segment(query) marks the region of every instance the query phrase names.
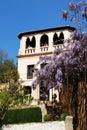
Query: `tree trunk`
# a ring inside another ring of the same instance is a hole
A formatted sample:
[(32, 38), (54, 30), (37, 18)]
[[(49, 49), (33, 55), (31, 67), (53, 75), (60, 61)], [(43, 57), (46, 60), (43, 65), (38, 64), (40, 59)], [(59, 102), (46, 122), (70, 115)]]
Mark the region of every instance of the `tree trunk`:
[(79, 82), (78, 96), (78, 120), (79, 118), (78, 123), (78, 129), (81, 130), (87, 130), (87, 84), (83, 82), (81, 82), (80, 84)]

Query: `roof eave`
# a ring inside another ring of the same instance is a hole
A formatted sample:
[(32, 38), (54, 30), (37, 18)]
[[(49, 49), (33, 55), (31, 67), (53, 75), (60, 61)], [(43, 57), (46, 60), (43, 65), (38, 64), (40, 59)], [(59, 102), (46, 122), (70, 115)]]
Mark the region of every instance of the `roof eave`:
[(36, 30), (25, 32), (19, 33), (18, 38), (21, 39), (21, 37), (25, 35), (38, 33), (42, 32), (55, 31), (56, 30), (69, 29), (73, 31), (77, 29), (76, 28), (71, 26), (62, 26), (60, 27), (50, 28), (38, 30)]

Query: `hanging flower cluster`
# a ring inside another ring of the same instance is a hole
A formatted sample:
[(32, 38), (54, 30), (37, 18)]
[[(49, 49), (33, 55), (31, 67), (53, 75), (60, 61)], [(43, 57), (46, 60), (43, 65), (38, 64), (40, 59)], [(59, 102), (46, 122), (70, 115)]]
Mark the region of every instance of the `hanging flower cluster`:
[[(48, 89), (54, 88), (60, 90), (61, 86), (62, 88), (63, 83), (67, 84), (67, 78), (69, 83), (73, 83), (75, 79), (79, 81), (84, 80), (84, 70), (86, 70), (87, 66), (87, 32), (81, 33), (81, 32), (79, 33), (76, 29), (76, 31), (72, 33), (70, 39), (64, 42), (72, 43), (70, 42), (73, 41), (73, 43), (68, 51), (64, 51), (58, 48), (55, 50), (52, 56), (41, 56), (39, 60), (38, 64), (45, 63), (47, 63), (43, 69), (39, 70), (36, 71), (36, 80), (33, 82), (32, 87), (35, 89), (38, 84), (42, 84), (40, 83), (43, 82), (43, 86), (47, 88)], [(78, 13), (79, 8), (82, 6), (84, 5), (82, 4), (84, 3), (80, 2), (77, 4), (76, 4), (73, 2), (72, 1), (69, 5), (69, 10), (74, 11), (74, 13)], [(68, 16), (68, 12), (63, 12), (63, 16), (66, 20)], [(87, 13), (87, 4), (84, 4), (85, 7), (84, 8), (85, 13)], [(67, 43), (64, 50), (67, 50), (68, 45)]]
[(76, 27), (79, 31), (80, 29), (80, 33), (82, 29), (87, 26), (87, 24), (82, 21), (85, 20), (87, 21), (87, 2), (83, 3), (85, 2), (73, 3), (75, 2), (70, 2), (68, 6), (68, 9), (62, 12), (64, 13), (61, 15), (63, 15), (63, 19), (67, 20), (68, 19), (71, 21), (75, 21), (76, 23)]
[(86, 18), (87, 21), (87, 4), (86, 4), (84, 9), (82, 13), (83, 18)]
[[(87, 66), (87, 33), (83, 33), (82, 36), (79, 36), (82, 34), (79, 34), (75, 32), (74, 33), (72, 36), (72, 39), (75, 39), (73, 42), (73, 45), (72, 45), (70, 50), (68, 51), (61, 51), (58, 49), (55, 50), (53, 54), (50, 58), (48, 56), (42, 57), (40, 57), (40, 59), (39, 64), (43, 62), (44, 64), (44, 62), (48, 62), (48, 63), (43, 69), (39, 70), (37, 70), (36, 75), (36, 79), (33, 83), (33, 88), (37, 88), (35, 87), (43, 81), (44, 86), (48, 89), (52, 88), (59, 89), (63, 86), (61, 85), (66, 82), (67, 78), (67, 76), (68, 76), (70, 83), (75, 79), (73, 78), (78, 78), (76, 79), (81, 80), (81, 75), (84, 69), (84, 65)], [(49, 63), (48, 61), (49, 58)], [(84, 61), (85, 58), (85, 63)], [(76, 35), (76, 39), (75, 38)], [(77, 37), (78, 35), (78, 39)]]
[[(80, 10), (82, 13), (81, 13), (82, 14), (82, 17), (86, 18), (87, 21), (87, 3), (83, 3), (84, 2), (74, 3), (74, 2), (70, 2), (68, 6), (68, 10), (67, 11), (63, 11), (63, 18), (66, 19), (68, 18), (68, 16), (71, 11), (74, 12), (75, 14), (73, 14), (73, 17), (75, 17), (75, 15), (76, 13), (78, 13)], [(81, 11), (81, 8), (84, 9)], [(83, 7), (83, 8), (82, 8)]]

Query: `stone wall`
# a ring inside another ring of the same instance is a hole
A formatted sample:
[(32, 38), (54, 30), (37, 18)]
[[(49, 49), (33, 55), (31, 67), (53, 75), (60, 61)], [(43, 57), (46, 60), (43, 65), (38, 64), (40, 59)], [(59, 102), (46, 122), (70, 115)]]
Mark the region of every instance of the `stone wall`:
[(36, 123), (32, 123), (20, 124), (8, 125), (4, 125), (0, 130), (73, 130), (72, 127), (72, 117), (67, 117), (65, 121), (56, 121), (50, 122)]

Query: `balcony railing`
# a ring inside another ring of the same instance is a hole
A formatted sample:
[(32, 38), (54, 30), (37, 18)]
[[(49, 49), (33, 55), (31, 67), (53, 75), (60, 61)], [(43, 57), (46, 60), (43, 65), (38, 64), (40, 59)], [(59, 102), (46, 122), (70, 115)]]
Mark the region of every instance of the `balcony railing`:
[(64, 49), (64, 44), (56, 44), (58, 45), (53, 45), (54, 49), (58, 48), (63, 49)]
[(48, 52), (48, 46), (42, 46), (41, 48), (40, 46), (40, 51), (43, 52)]
[[(30, 54), (41, 53), (45, 52), (52, 51), (52, 50), (49, 50), (49, 46), (44, 46), (40, 47), (40, 48), (37, 53), (36, 48), (29, 48), (25, 49), (25, 54)], [(57, 48), (64, 49), (64, 44), (60, 44), (56, 45), (53, 45), (52, 49), (53, 47), (53, 51), (55, 49)]]
[(35, 53), (35, 48), (29, 48), (25, 50), (25, 54), (30, 54)]

